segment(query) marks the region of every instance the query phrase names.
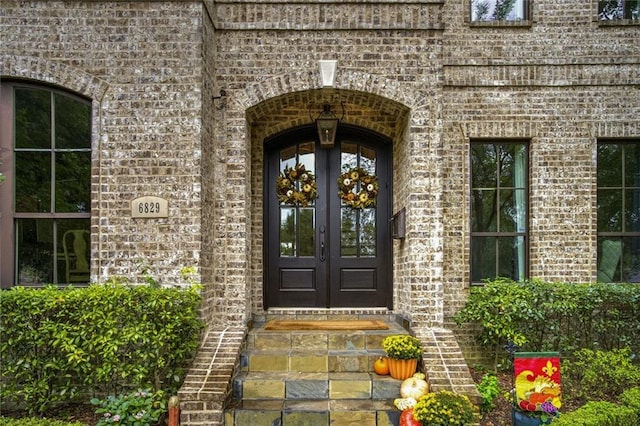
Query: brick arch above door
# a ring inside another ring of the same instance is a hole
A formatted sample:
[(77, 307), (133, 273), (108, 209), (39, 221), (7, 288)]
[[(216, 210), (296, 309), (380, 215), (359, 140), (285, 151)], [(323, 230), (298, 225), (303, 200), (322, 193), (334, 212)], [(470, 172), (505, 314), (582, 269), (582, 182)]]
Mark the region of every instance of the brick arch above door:
[(319, 89), (288, 92), (268, 99), (258, 104), (252, 106), (246, 110), (246, 122), (251, 130), (252, 143), (255, 143), (257, 128), (262, 139), (292, 128), (312, 123), (322, 110), (324, 105), (330, 105), (332, 111), (340, 118), (342, 123), (370, 129), (393, 140), (399, 140), (408, 124), (410, 112), (410, 107), (390, 98), (383, 97), (375, 93), (346, 89), (323, 88)]

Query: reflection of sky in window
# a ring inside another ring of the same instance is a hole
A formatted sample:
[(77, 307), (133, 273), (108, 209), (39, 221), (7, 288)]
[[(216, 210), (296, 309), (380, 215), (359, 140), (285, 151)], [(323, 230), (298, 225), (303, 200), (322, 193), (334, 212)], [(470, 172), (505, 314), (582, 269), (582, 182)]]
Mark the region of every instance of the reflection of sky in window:
[(292, 147), (281, 151), (280, 160), (280, 171), (284, 171), (286, 167), (292, 168), (296, 165), (296, 147)]
[(600, 0), (599, 3), (598, 15), (600, 20), (614, 20), (627, 19), (638, 20), (640, 13), (640, 0)]
[(361, 157), (360, 161), (361, 163), (361, 167), (369, 172), (369, 173), (374, 174), (376, 170), (375, 159), (376, 159), (375, 155), (375, 151), (363, 147), (361, 150)]
[[(472, 0), (471, 5), (472, 21), (491, 21), (499, 19), (495, 15), (495, 9), (497, 0)], [(505, 17), (504, 20), (512, 21), (523, 20), (525, 19), (525, 0), (516, 0), (514, 3), (512, 8)]]
[(283, 256), (294, 256), (296, 253), (295, 241), (296, 218), (294, 208), (281, 208), (280, 225), (280, 254)]
[(361, 231), (360, 236), (361, 256), (375, 256), (376, 252), (376, 237), (375, 214), (375, 209), (369, 208), (371, 209), (362, 209), (360, 212), (360, 227)]
[(306, 170), (314, 174), (315, 166), (315, 160), (314, 143), (306, 143), (300, 145), (299, 162), (304, 165)]
[[(361, 167), (371, 174), (375, 174), (376, 170), (376, 162), (375, 151), (370, 149), (358, 146), (354, 144), (342, 144), (341, 163), (342, 173), (356, 167)], [(359, 164), (358, 161), (358, 148), (360, 153)]]
[(353, 168), (358, 166), (357, 161), (357, 146), (353, 144), (343, 144), (342, 147), (341, 160), (341, 164), (342, 172), (345, 172)]
[(280, 171), (283, 172), (287, 168), (294, 168), (299, 163), (304, 165), (306, 170), (314, 174), (315, 166), (315, 160), (314, 143), (301, 143), (303, 144), (282, 150), (280, 156)]

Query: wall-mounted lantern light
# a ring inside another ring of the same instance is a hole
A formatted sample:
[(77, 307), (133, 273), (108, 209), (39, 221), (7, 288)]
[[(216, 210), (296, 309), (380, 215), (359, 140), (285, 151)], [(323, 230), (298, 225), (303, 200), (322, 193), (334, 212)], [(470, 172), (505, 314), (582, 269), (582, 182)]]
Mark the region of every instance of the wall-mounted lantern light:
[(333, 112), (331, 112), (331, 107), (329, 104), (325, 104), (321, 113), (315, 120), (318, 132), (321, 148), (331, 148), (334, 146), (339, 120)]

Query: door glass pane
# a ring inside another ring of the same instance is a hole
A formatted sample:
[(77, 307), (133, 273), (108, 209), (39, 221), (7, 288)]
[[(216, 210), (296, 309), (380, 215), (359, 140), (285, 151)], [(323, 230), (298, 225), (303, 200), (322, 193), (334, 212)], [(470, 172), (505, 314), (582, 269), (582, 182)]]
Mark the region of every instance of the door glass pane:
[(55, 164), (56, 170), (56, 212), (84, 212), (88, 211), (90, 202), (90, 152), (61, 152), (56, 154), (56, 160)]
[(280, 151), (280, 172), (282, 172), (287, 168), (294, 168), (296, 164), (296, 146)]
[(357, 210), (350, 208), (344, 206), (341, 210), (341, 257), (353, 257), (357, 256)]
[(297, 227), (296, 224), (296, 208), (280, 207), (280, 256), (296, 256), (296, 244), (295, 231)]
[[(341, 184), (345, 186), (339, 189), (351, 197), (348, 203), (343, 197), (341, 208), (341, 256), (348, 257), (375, 256), (377, 251), (376, 244), (376, 213), (375, 204), (363, 204), (362, 200), (370, 199), (371, 189), (367, 189), (368, 184), (373, 187), (375, 183), (367, 179), (376, 176), (376, 151), (354, 143), (343, 143), (341, 147)], [(349, 203), (354, 200), (355, 206)], [(348, 180), (351, 184), (344, 183)], [(360, 199), (361, 203), (355, 203)]]
[(304, 143), (299, 145), (299, 157), (298, 162), (304, 165), (306, 170), (311, 173), (315, 175), (315, 143)]
[(19, 149), (51, 149), (51, 95), (49, 91), (37, 89), (15, 88), (15, 147)]
[(376, 151), (363, 147), (361, 147), (360, 166), (361, 168), (365, 169), (368, 173), (372, 175), (376, 173)]
[[(280, 199), (280, 255), (284, 257), (315, 256), (315, 198), (308, 196), (309, 176), (315, 178), (315, 142), (304, 142), (297, 145), (280, 150), (279, 174), (289, 183), (284, 188), (287, 194), (293, 194)], [(302, 169), (300, 165), (304, 166), (305, 173), (298, 174)], [(285, 169), (289, 169), (287, 174)]]
[(376, 210), (373, 208), (366, 208), (359, 211), (360, 215), (360, 256), (376, 256)]
[(300, 208), (299, 210), (300, 216), (299, 237), (300, 245), (300, 256), (314, 256), (315, 250), (315, 208)]
[(84, 103), (70, 97), (57, 94), (55, 94), (55, 149), (89, 149), (91, 140), (91, 131), (90, 126), (91, 122), (90, 115), (91, 108), (89, 104)]
[(342, 152), (341, 155), (341, 172), (343, 173), (349, 170), (358, 166), (357, 145), (348, 143), (343, 143), (341, 147)]
[(32, 152), (34, 151), (25, 152), (19, 151), (15, 153), (15, 204), (16, 212), (51, 212), (51, 156), (50, 152)]

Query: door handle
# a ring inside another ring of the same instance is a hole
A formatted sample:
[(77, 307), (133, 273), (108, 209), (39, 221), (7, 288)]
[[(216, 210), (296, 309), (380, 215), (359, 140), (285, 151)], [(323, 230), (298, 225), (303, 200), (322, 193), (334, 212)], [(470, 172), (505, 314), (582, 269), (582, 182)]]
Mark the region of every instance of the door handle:
[(325, 255), (325, 233), (326, 229), (324, 225), (323, 225), (319, 227), (320, 241), (320, 262), (324, 262), (326, 258)]

